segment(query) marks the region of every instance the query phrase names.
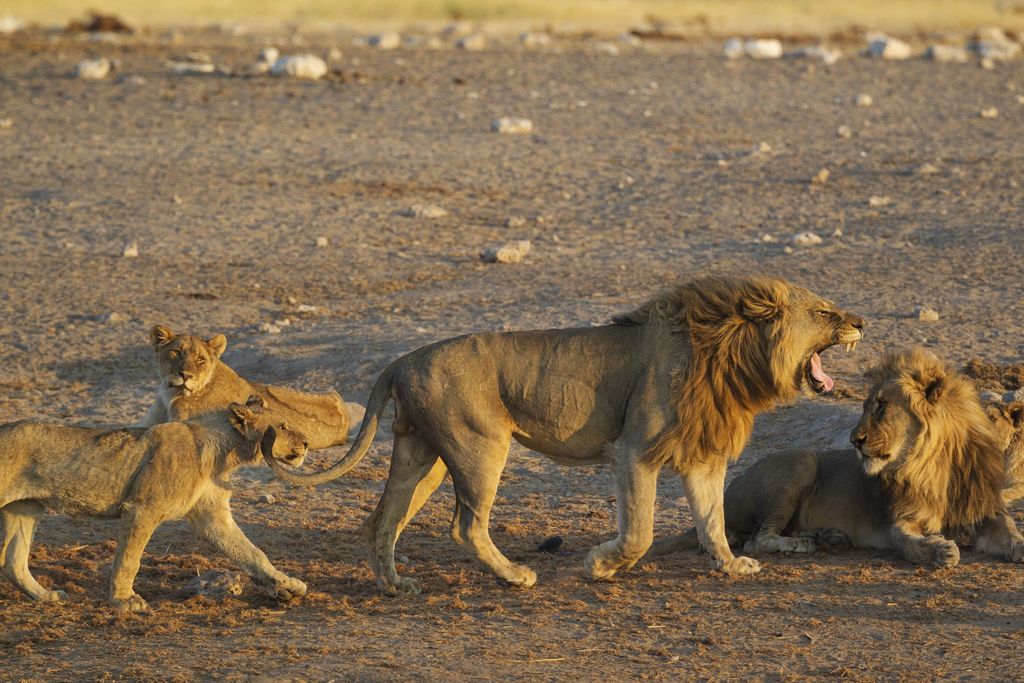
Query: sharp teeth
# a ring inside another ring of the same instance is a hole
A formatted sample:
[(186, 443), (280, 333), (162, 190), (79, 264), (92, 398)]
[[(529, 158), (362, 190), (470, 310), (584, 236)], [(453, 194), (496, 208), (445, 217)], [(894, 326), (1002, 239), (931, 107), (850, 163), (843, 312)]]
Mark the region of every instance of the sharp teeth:
[(851, 350), (854, 351), (855, 351), (856, 347), (857, 347), (858, 341), (856, 341), (856, 340), (852, 342)]

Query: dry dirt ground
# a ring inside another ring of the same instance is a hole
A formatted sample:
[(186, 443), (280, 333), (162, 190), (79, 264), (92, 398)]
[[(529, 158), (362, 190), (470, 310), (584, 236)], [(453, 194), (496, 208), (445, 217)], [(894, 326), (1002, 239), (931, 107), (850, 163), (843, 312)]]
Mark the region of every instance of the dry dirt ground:
[[(725, 62), (718, 43), (653, 42), (610, 56), (582, 37), (536, 51), (500, 43), (480, 53), (421, 49), (372, 51), (335, 36), (305, 36), (306, 49), (344, 48), (330, 78), (320, 82), (170, 73), (166, 60), (197, 49), (228, 69), (248, 65), (265, 38), (188, 31), (178, 45), (147, 35), (110, 43), (31, 32), (0, 40), (0, 142), (0, 421), (33, 417), (71, 423), (121, 425), (142, 417), (156, 386), (147, 330), (154, 324), (230, 338), (226, 360), (251, 378), (311, 389), (336, 387), (350, 400), (364, 401), (377, 374), (393, 357), (428, 342), (469, 331), (599, 324), (673, 282), (705, 271), (774, 273), (813, 288), (868, 319), (867, 340), (852, 354), (832, 350), (824, 363), (840, 384), (836, 398), (801, 403), (762, 417), (747, 453), (730, 472), (781, 446), (842, 444), (859, 410), (864, 370), (886, 347), (919, 342), (961, 365), (973, 358), (1016, 364), (1024, 351), (1021, 205), (1024, 164), (1024, 61), (982, 70), (977, 64), (883, 63), (852, 55), (832, 67), (799, 60)], [(307, 581), (312, 592), (294, 603), (277, 604), (248, 584), (242, 595), (221, 601), (191, 597), (184, 587), (198, 571), (235, 568), (177, 523), (160, 528), (148, 548), (136, 586), (153, 608), (152, 614), (118, 619), (103, 602), (117, 523), (49, 517), (42, 524), (31, 560), (41, 581), (71, 593), (66, 606), (37, 605), (0, 582), (0, 679), (71, 680), (795, 679), (1021, 679), (1024, 568), (967, 554), (959, 568), (920, 570), (882, 551), (768, 558), (760, 575), (733, 579), (709, 572), (705, 557), (689, 553), (645, 563), (610, 583), (591, 583), (579, 571), (587, 549), (613, 536), (615, 514), (608, 473), (600, 466), (568, 470), (515, 447), (492, 519), (496, 544), (539, 572), (535, 589), (503, 589), (447, 537), (453, 497), (446, 483), (403, 535), (404, 572), (422, 581), (423, 595), (398, 599), (380, 597), (366, 565), (358, 531), (387, 477), (389, 440), (386, 432), (351, 476), (314, 490), (288, 487), (262, 469), (239, 473), (234, 505), (240, 524), (280, 568)], [(678, 479), (663, 474), (656, 529), (661, 535), (690, 524)], [(519, 265), (484, 265), (479, 249), (521, 237), (533, 240), (534, 252)], [(101, 83), (68, 77), (78, 59), (101, 54), (118, 59), (118, 71)], [(533, 119), (533, 135), (491, 133), (492, 119), (511, 115)], [(798, 231), (818, 232), (824, 243), (786, 253), (786, 243)], [(414, 204), (439, 204), (449, 215), (432, 220), (401, 215)], [(556, 533), (566, 541), (554, 555), (537, 553), (537, 544)], [(911, 315), (919, 303), (939, 310), (939, 322), (921, 322)], [(258, 325), (286, 318), (280, 334), (260, 333)], [(852, 104), (858, 92), (874, 97), (869, 108)], [(822, 167), (831, 171), (826, 184), (809, 183)], [(138, 242), (138, 258), (120, 256), (129, 242)], [(340, 456), (338, 449), (311, 459), (324, 464)]]

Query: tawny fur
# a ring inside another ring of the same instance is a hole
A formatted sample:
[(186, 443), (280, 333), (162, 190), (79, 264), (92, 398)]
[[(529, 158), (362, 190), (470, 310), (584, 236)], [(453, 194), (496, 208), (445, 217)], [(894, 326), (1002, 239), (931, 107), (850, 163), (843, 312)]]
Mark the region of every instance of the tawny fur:
[(242, 568), (270, 595), (283, 599), (305, 594), (305, 584), (276, 570), (263, 553), (247, 539), (231, 517), (229, 476), (237, 467), (258, 465), (263, 452), (299, 465), (306, 452), (305, 437), (284, 427), (271, 410), (263, 410), (261, 401), (253, 396), (248, 405), (235, 404), (184, 422), (169, 423), (146, 429), (103, 430), (24, 421), (0, 426), (0, 512), (4, 533), (0, 556), (0, 569), (16, 586), (38, 601), (60, 601), (67, 597), (63, 591), (48, 590), (39, 585), (28, 570), (29, 548), (36, 523), (47, 510), (65, 515), (122, 519), (121, 532), (111, 575), (110, 602), (120, 610), (141, 611), (147, 608), (145, 601), (132, 590), (142, 552), (154, 530), (164, 521), (186, 517), (199, 537), (211, 542)]
[[(869, 374), (874, 381), (860, 421), (850, 437), (859, 450), (822, 452), (794, 451), (772, 454), (754, 464), (728, 487), (725, 497), (725, 518), (730, 538), (745, 545), (747, 552), (811, 552), (816, 542), (882, 549), (894, 548), (908, 561), (935, 566), (954, 566), (959, 560), (959, 548), (948, 536), (971, 537), (976, 549), (1018, 562), (1024, 559), (1024, 540), (1004, 507), (1005, 460), (1003, 452), (1006, 442), (981, 405), (973, 385), (933, 355), (917, 348), (889, 353)], [(696, 532), (655, 542), (651, 553), (658, 555), (699, 545)]]
[(619, 536), (589, 551), (584, 570), (593, 578), (606, 579), (634, 564), (651, 544), (657, 472), (670, 461), (680, 473), (714, 567), (733, 574), (757, 572), (760, 566), (749, 558), (733, 556), (725, 539), (721, 500), (727, 461), (744, 445), (754, 413), (809, 387), (812, 355), (832, 345), (860, 340), (863, 321), (816, 295), (778, 279), (707, 277), (685, 284), (606, 326), (522, 332), (473, 334), (443, 341), (411, 352), (386, 368), (373, 387), (362, 427), (346, 457), (324, 472), (304, 476), (272, 462), (279, 476), (298, 484), (317, 484), (343, 475), (366, 454), (388, 402), (396, 401), (395, 439), (388, 482), (377, 508), (364, 525), (371, 565), (385, 593), (418, 592), (415, 582), (396, 574), (393, 549), (401, 530), (450, 471), (457, 500), (451, 535), (507, 584), (527, 587), (537, 580), (532, 568), (510, 562), (492, 543), (487, 529), (491, 507), (512, 439), (563, 464), (609, 463), (616, 483)]
[(987, 406), (987, 414), (995, 426), (1003, 446), (1007, 480), (1002, 493), (1004, 501), (1008, 506), (1024, 497), (1024, 403), (1017, 401), (1008, 404), (998, 403)]
[(260, 384), (244, 379), (220, 359), (228, 342), (223, 334), (205, 339), (191, 335), (173, 333), (170, 329), (158, 325), (152, 329), (150, 337), (156, 356), (160, 381), (157, 399), (138, 426), (147, 427), (170, 421), (184, 420), (212, 411), (222, 410), (233, 402), (244, 402), (250, 395), (258, 395), (289, 426), (306, 435), (311, 449), (316, 450), (342, 444), (347, 440), (353, 413), (360, 419), (362, 412), (361, 406), (346, 404), (337, 392), (321, 393), (302, 392), (284, 387)]

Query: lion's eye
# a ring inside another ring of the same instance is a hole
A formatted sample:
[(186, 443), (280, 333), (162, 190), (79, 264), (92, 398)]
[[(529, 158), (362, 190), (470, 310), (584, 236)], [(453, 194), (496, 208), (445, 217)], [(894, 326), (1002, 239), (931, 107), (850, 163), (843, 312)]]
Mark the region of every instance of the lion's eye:
[(200, 356), (200, 357), (197, 358), (197, 363), (198, 365), (202, 365), (205, 364), (206, 360), (205, 358)]
[(281, 425), (281, 429), (287, 431), (289, 430), (289, 427), (287, 423), (285, 422), (284, 421)]
[(886, 402), (880, 399), (876, 399), (876, 403), (875, 412), (877, 416), (881, 416), (884, 412), (886, 407)]
[(816, 315), (824, 317), (829, 317), (832, 315), (831, 311), (830, 311), (822, 309), (816, 311)]

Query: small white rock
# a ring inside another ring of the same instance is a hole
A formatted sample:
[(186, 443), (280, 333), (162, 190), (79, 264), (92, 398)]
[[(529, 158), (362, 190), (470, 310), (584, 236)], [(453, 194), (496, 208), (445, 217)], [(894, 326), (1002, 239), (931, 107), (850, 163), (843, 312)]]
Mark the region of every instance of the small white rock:
[(125, 258), (134, 258), (139, 256), (139, 248), (137, 242), (132, 242), (125, 245), (122, 250), (122, 256)]
[(533, 132), (533, 124), (530, 119), (514, 117), (503, 117), (492, 122), (492, 131), (507, 134), (527, 134)]
[(455, 44), (457, 48), (469, 51), (479, 51), (485, 49), (487, 44), (487, 39), (485, 34), (477, 32), (462, 37), (457, 40)]
[(382, 33), (370, 36), (367, 40), (367, 45), (383, 50), (391, 50), (397, 48), (401, 45), (401, 35), (395, 31), (384, 31)]
[(268, 493), (264, 493), (258, 497), (258, 502), (262, 504), (272, 505), (276, 503), (276, 499), (273, 495)]
[(305, 304), (301, 304), (297, 306), (296, 311), (299, 313), (313, 313), (317, 311), (317, 306), (313, 305)]
[(837, 137), (848, 139), (852, 137), (852, 130), (849, 126), (841, 125), (837, 128), (836, 133)]
[(315, 247), (322, 248), (328, 246), (329, 242), (328, 238), (325, 236), (317, 236), (314, 241)]
[(94, 59), (89, 59), (83, 60), (77, 64), (75, 73), (78, 78), (86, 80), (102, 80), (111, 72), (111, 61), (104, 57)]
[(1009, 61), (1017, 57), (1022, 51), (1021, 45), (1011, 40), (1002, 29), (995, 27), (979, 29), (968, 44), (968, 48), (984, 60), (995, 62)]
[(0, 118), (0, 130), (12, 128), (14, 122), (12, 118), (8, 117), (4, 118)]
[(402, 213), (408, 217), (434, 219), (442, 218), (448, 215), (448, 211), (438, 205), (428, 204), (414, 204)]
[(744, 43), (744, 52), (748, 57), (759, 60), (768, 59), (777, 59), (783, 56), (783, 50), (781, 42), (776, 39), (751, 39)]
[(970, 55), (965, 49), (953, 46), (939, 44), (935, 44), (928, 47), (925, 52), (925, 57), (930, 60), (942, 63), (965, 63), (970, 59)]
[(821, 45), (798, 48), (793, 54), (793, 56), (811, 59), (823, 62), (823, 64), (830, 65), (837, 63), (842, 56), (842, 51), (837, 48), (831, 48)]
[(527, 256), (531, 249), (531, 242), (528, 240), (519, 240), (496, 247), (490, 247), (481, 252), (480, 256), (483, 261), (489, 263), (519, 263)]
[(870, 107), (873, 103), (873, 99), (871, 95), (864, 93), (858, 93), (853, 99), (854, 106), (863, 107)]
[(914, 316), (919, 320), (929, 322), (935, 322), (939, 320), (939, 313), (934, 309), (929, 307), (918, 305), (914, 311)]
[(913, 169), (912, 173), (915, 175), (935, 175), (940, 173), (940, 169), (933, 164), (927, 162), (919, 165)]
[(869, 37), (868, 54), (873, 57), (889, 60), (904, 60), (912, 57), (912, 48), (908, 43), (893, 37), (882, 34), (876, 34)]
[(812, 232), (806, 231), (795, 234), (792, 239), (794, 245), (803, 247), (808, 246), (812, 246), (821, 244), (823, 240), (820, 236)]
[(14, 16), (10, 14), (0, 15), (0, 35), (7, 35), (12, 34), (20, 30), (24, 27), (24, 24)]
[(787, 254), (791, 254), (794, 253), (794, 249), (790, 246), (784, 246), (783, 249), (783, 253)]
[(343, 54), (342, 50), (337, 47), (330, 47), (326, 54), (325, 60), (329, 63), (335, 63), (340, 62), (343, 58)]
[(318, 56), (311, 54), (301, 54), (280, 57), (271, 68), (271, 73), (276, 76), (288, 76), (301, 79), (317, 80), (327, 74), (328, 69), (326, 63)]
[(274, 321), (274, 325), (276, 325), (279, 327), (287, 327), (291, 325), (291, 322), (289, 318), (283, 318)]
[(999, 115), (999, 110), (995, 107), (992, 107), (981, 110), (979, 113), (980, 117), (986, 119), (996, 119)]
[(172, 73), (181, 74), (206, 74), (213, 73), (216, 69), (215, 65), (211, 63), (195, 62), (168, 62), (168, 66)]
[(112, 312), (106, 316), (106, 322), (112, 324), (122, 323), (128, 321), (128, 317), (118, 312)]
[(888, 196), (880, 196), (874, 195), (869, 197), (868, 201), (868, 205), (875, 208), (887, 206), (891, 203), (891, 198)]
[(264, 322), (259, 324), (258, 328), (260, 332), (268, 334), (278, 334), (282, 331), (278, 326), (271, 323)]
[(838, 227), (834, 229), (832, 233), (832, 237), (836, 238), (841, 237), (844, 235), (843, 230), (839, 227)]
[(764, 243), (772, 243), (777, 241), (775, 237), (768, 233), (763, 233), (760, 237), (760, 241)]
[(524, 217), (516, 215), (508, 217), (505, 222), (505, 228), (517, 228), (525, 226), (527, 221)]
[(614, 43), (606, 41), (600, 41), (594, 44), (593, 48), (595, 52), (612, 56), (616, 56), (620, 54), (620, 48)]
[(551, 45), (551, 38), (549, 34), (540, 32), (525, 32), (520, 35), (519, 40), (522, 45), (526, 47), (545, 47)]
[(257, 61), (272, 65), (280, 58), (280, 53), (277, 47), (269, 46), (260, 50)]
[(822, 185), (826, 184), (829, 178), (830, 174), (829, 170), (826, 168), (822, 168), (812, 178), (810, 182), (815, 185)]

